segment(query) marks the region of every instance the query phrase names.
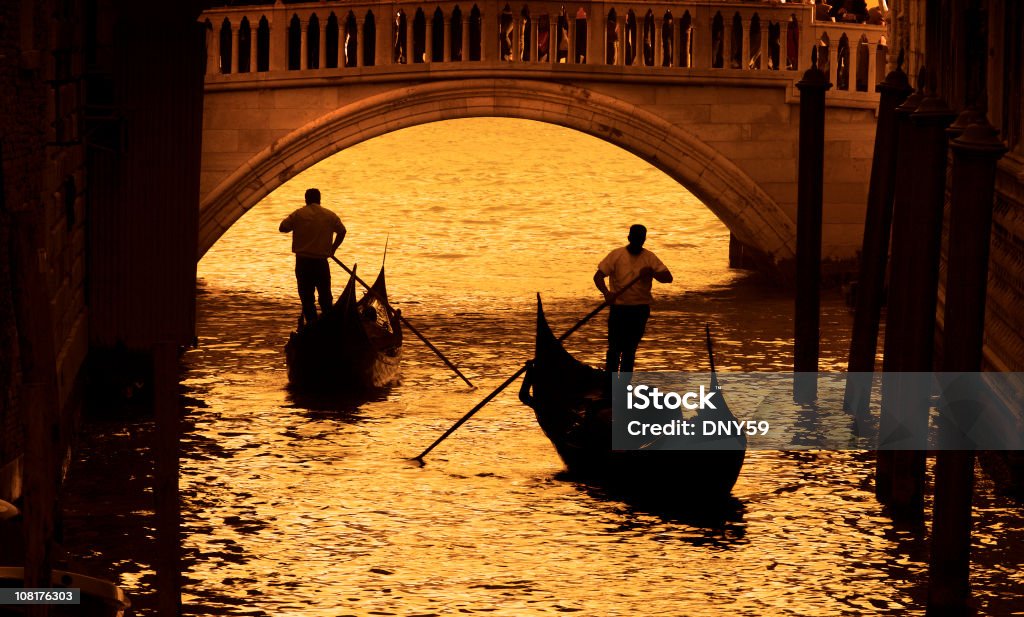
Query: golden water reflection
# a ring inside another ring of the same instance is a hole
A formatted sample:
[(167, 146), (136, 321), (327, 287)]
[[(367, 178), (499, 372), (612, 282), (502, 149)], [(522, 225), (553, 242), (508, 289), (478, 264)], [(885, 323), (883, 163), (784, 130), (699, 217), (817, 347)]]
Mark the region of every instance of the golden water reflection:
[[(894, 531), (872, 496), (872, 456), (855, 452), (750, 452), (730, 510), (706, 520), (639, 510), (560, 476), (562, 465), (526, 407), (507, 391), (435, 451), (424, 468), (406, 462), (532, 355), (534, 292), (543, 292), (554, 329), (561, 331), (601, 300), (590, 279), (600, 257), (623, 241), (629, 223), (644, 222), (651, 228), (649, 246), (675, 271), (677, 283), (657, 289), (659, 301), (638, 359), (638, 370), (707, 368), (702, 324), (712, 322), (720, 369), (787, 370), (791, 361), (791, 298), (764, 280), (727, 268), (728, 230), (691, 195), (643, 161), (598, 140), (552, 126), (512, 120), (479, 119), (428, 125), (372, 140), (317, 165), (283, 186), (239, 221), (200, 263), (200, 346), (187, 354), (188, 430), (182, 464), (188, 574), (186, 611), (191, 614), (282, 615), (521, 615), (574, 613), (586, 615), (802, 615), (923, 614), (924, 544), (907, 531)], [(296, 399), (286, 391), (283, 346), (297, 313), (288, 237), (276, 231), (278, 220), (299, 204), (306, 187), (318, 185), (350, 229), (340, 257), (369, 271), (378, 268), (387, 237), (389, 289), (395, 303), (481, 387), (470, 392), (410, 336), (406, 346), (403, 383), (378, 400), (333, 409)], [(1012, 510), (981, 485), (978, 565), (973, 581), (983, 607), (992, 615), (1023, 609), (1020, 572), (1004, 564), (1024, 547)], [(823, 302), (823, 368), (842, 369), (851, 317), (835, 295)], [(598, 319), (569, 340), (572, 353), (595, 364), (603, 357), (604, 321)], [(681, 491), (700, 469), (664, 469), (666, 490)]]

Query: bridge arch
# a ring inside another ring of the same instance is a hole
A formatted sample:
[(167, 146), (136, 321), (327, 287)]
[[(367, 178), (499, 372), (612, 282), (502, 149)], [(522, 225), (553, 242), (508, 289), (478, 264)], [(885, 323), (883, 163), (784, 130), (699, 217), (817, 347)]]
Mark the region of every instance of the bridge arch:
[(282, 184), (309, 167), (357, 143), (404, 128), (436, 121), (475, 117), (503, 117), (534, 120), (558, 125), (586, 133), (618, 146), (649, 162), (688, 189), (718, 216), (740, 242), (760, 253), (770, 266), (794, 259), (795, 231), (793, 223), (768, 194), (733, 163), (688, 132), (631, 103), (577, 86), (528, 80), (483, 78), (432, 82), (387, 91), (337, 109), (297, 129), (260, 151), (203, 197), (200, 207), (199, 236), (199, 259), (248, 210)]

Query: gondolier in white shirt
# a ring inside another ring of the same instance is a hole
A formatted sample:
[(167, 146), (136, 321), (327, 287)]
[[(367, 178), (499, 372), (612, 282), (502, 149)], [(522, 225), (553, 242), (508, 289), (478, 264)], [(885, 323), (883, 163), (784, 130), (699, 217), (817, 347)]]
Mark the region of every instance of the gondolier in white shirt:
[(346, 234), (346, 229), (337, 214), (321, 206), (321, 197), (319, 189), (311, 188), (305, 192), (305, 206), (297, 209), (282, 221), (279, 227), (279, 232), (292, 233), (292, 251), (296, 257), (295, 273), (305, 324), (309, 325), (316, 321), (318, 316), (314, 299), (314, 289), (317, 294), (321, 309), (324, 313), (332, 306), (331, 278), (328, 260), (340, 246)]
[[(665, 284), (673, 282), (673, 276), (660, 259), (652, 252), (643, 248), (648, 230), (642, 225), (632, 225), (628, 237), (629, 245), (612, 250), (600, 263), (593, 279), (598, 290), (602, 292), (610, 306), (608, 325), (608, 349), (606, 357), (606, 370), (613, 374), (620, 372), (632, 372), (637, 348), (643, 336), (650, 313), (652, 279)], [(639, 281), (626, 288), (636, 277), (641, 277)], [(606, 277), (610, 279), (610, 288), (605, 281)]]

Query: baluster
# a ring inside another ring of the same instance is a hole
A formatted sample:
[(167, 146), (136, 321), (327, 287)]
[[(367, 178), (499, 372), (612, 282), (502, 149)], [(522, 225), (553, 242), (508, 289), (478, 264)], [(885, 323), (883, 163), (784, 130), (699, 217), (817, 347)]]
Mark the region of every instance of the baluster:
[(286, 7), (282, 2), (271, 8), (267, 16), (268, 34), (268, 70), (272, 72), (286, 70), (288, 65), (287, 57), (288, 49), (288, 20), (286, 16)]
[(877, 75), (877, 63), (878, 43), (872, 43), (868, 42), (868, 62), (867, 85), (867, 92), (871, 93), (875, 92), (875, 86), (878, 82)]
[(860, 41), (858, 40), (848, 45), (848, 52), (849, 60), (847, 70), (848, 79), (847, 80), (847, 91), (852, 93), (857, 91), (857, 72), (859, 57)]
[(741, 53), (740, 70), (748, 70), (750, 62), (750, 51), (751, 47), (750, 42), (750, 31), (751, 19), (745, 16), (741, 16)]
[[(355, 19), (355, 26), (353, 35), (356, 43), (354, 67), (358, 68), (364, 66), (366, 61), (365, 54), (365, 44), (364, 37), (365, 17), (359, 17), (353, 10), (352, 15)], [(344, 57), (343, 47), (345, 47), (346, 29), (346, 25), (339, 21), (338, 48), (339, 56)], [(347, 25), (348, 18), (346, 16), (345, 21)], [(339, 62), (338, 67), (344, 66)]]
[(765, 71), (769, 70), (769, 50), (770, 28), (771, 21), (767, 18), (760, 20), (760, 70)]
[(406, 13), (406, 63), (411, 65), (416, 62), (414, 57), (415, 51), (414, 45), (415, 37), (415, 13)]
[(626, 18), (625, 14), (620, 14), (616, 15), (618, 31), (618, 46), (616, 52), (615, 64), (619, 66), (625, 66), (626, 48)]
[(829, 55), (828, 54), (829, 66), (829, 81), (834, 87), (837, 82), (838, 62), (838, 40), (834, 41), (830, 41), (828, 49)]
[[(634, 30), (632, 38), (632, 47), (633, 55), (631, 59), (628, 55), (628, 52), (625, 52), (626, 48), (624, 46), (624, 66), (635, 66), (642, 55), (642, 33), (641, 22), (634, 15)], [(628, 29), (628, 12), (627, 17), (624, 43), (630, 40)]]
[(607, 13), (603, 14), (594, 7), (598, 5), (591, 5), (591, 13), (588, 13), (587, 30), (588, 28), (587, 43), (586, 64), (600, 65), (604, 65), (606, 61), (607, 29), (608, 28)]
[[(360, 17), (355, 17), (355, 68), (362, 67), (362, 64), (366, 63), (365, 47), (364, 40), (362, 40), (362, 28), (366, 27), (367, 19)], [(339, 51), (343, 38), (339, 29), (338, 33)]]
[(451, 20), (450, 15), (443, 15), (442, 23), (443, 33), (443, 54), (442, 61), (446, 63), (451, 62)]
[(664, 51), (662, 47), (662, 43), (663, 33), (662, 35), (663, 22), (659, 22), (657, 16), (655, 16), (653, 27), (653, 41), (654, 51), (653, 66), (658, 67), (662, 66)]
[(539, 62), (539, 44), (538, 40), (539, 32), (539, 21), (537, 17), (531, 16), (530, 22), (531, 28), (531, 32), (530, 43), (531, 47), (530, 54), (530, 58), (531, 62)]
[(673, 16), (672, 30), (673, 50), (673, 61), (669, 66), (682, 66), (685, 51), (682, 46), (682, 21), (685, 11), (677, 18)]
[(568, 33), (569, 37), (568, 46), (568, 50), (566, 62), (569, 64), (574, 64), (577, 62), (576, 51), (576, 29), (577, 21), (574, 14), (568, 14), (567, 17)]
[[(813, 45), (818, 45), (819, 41), (815, 36), (813, 27), (814, 21), (813, 16), (814, 6), (809, 4), (809, 10), (805, 12), (800, 12), (797, 18), (798, 33), (797, 40), (797, 69), (800, 75), (811, 67), (811, 50)], [(784, 29), (782, 34), (787, 35)], [(785, 39), (788, 45), (788, 37)], [(819, 49), (819, 53), (823, 50)], [(789, 21), (787, 21), (787, 28)]]
[(481, 61), (488, 61), (500, 55), (497, 45), (497, 39), (499, 22), (497, 21), (496, 16), (500, 16), (501, 12), (496, 3), (491, 4), (489, 3), (481, 7)]
[(231, 36), (232, 45), (231, 52), (231, 63), (230, 72), (236, 75), (239, 71), (239, 52), (240, 23), (237, 25), (231, 24), (232, 31)]
[(644, 16), (637, 14), (634, 21), (635, 26), (634, 47), (634, 52), (632, 66), (644, 66)]
[(693, 39), (693, 62), (694, 68), (703, 69), (711, 69), (712, 63), (714, 42), (712, 28), (714, 15), (710, 12), (710, 7), (695, 7), (691, 27), (691, 35)]
[(549, 14), (549, 62), (556, 65), (558, 62), (558, 50), (560, 35), (558, 28), (558, 16), (553, 10)]
[[(326, 66), (326, 29), (327, 19), (326, 18), (318, 20), (319, 37), (318, 44), (318, 68), (323, 70)], [(341, 38), (339, 31), (339, 39)]]
[(206, 73), (209, 75), (214, 75), (219, 73), (220, 45), (220, 36), (219, 29), (213, 27), (207, 30), (207, 62)]
[(432, 61), (433, 33), (433, 16), (428, 18), (425, 14), (425, 30), (424, 53), (423, 59), (425, 63), (429, 63)]
[(521, 52), (521, 34), (522, 28), (521, 21), (521, 17), (513, 12), (512, 19), (511, 50), (510, 56), (512, 61), (517, 62), (521, 61), (522, 57)]
[(258, 28), (259, 20), (253, 21), (252, 17), (249, 18), (250, 30), (250, 43), (249, 66), (249, 73), (254, 73), (258, 72)]
[(374, 60), (374, 65), (378, 66), (393, 64), (393, 58), (394, 16), (388, 11), (381, 10), (380, 13), (374, 13), (375, 37)]
[[(348, 53), (348, 45), (345, 41), (345, 37), (348, 36), (348, 16), (343, 19), (338, 19), (338, 69), (344, 69), (347, 65), (345, 59)], [(355, 26), (355, 63), (356, 67), (361, 67), (362, 63), (358, 55), (362, 52), (362, 28), (359, 27), (359, 20), (355, 19)]]
[(304, 70), (308, 68), (308, 20), (300, 20), (300, 69)]

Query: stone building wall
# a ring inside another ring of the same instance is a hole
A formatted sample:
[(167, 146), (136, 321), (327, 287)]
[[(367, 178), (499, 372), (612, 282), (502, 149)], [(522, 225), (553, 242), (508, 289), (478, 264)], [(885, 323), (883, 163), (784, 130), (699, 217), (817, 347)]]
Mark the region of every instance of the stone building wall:
[[(888, 22), (889, 40), (889, 48), (893, 53), (888, 54), (889, 70), (893, 70), (900, 50), (904, 50), (905, 60), (904, 69), (909, 76), (916, 76), (920, 68), (924, 66), (925, 44), (925, 33), (924, 2), (916, 0), (889, 0), (890, 18)], [(916, 85), (914, 78), (911, 85)]]
[(169, 340), (184, 346), (194, 338), (195, 221), (197, 217), (200, 124), (204, 52), (198, 2), (179, 2), (168, 6), (124, 0), (14, 0), (0, 3), (0, 146), (3, 184), (0, 205), (0, 475), (0, 499), (13, 500), (20, 491), (28, 426), (59, 436), (56, 456), (66, 453), (84, 397), (85, 362), (96, 331), (93, 321), (108, 325), (103, 342), (146, 352), (155, 341)]
[(997, 170), (989, 280), (989, 300), (986, 313), (986, 344), (993, 367), (1005, 371), (1024, 372), (1024, 332), (1020, 329), (1024, 319), (1024, 125), (1024, 35), (1024, 6), (1019, 2), (1001, 2), (989, 1), (987, 9), (987, 27), (989, 38), (986, 86), (990, 121), (997, 127), (1009, 151), (1000, 162)]
[[(995, 0), (940, 0), (934, 3), (930, 16), (926, 14), (927, 0), (892, 0), (891, 49), (905, 49), (908, 74), (914, 75), (928, 60), (942, 94), (957, 112), (973, 103), (984, 104), (990, 121), (1009, 150), (999, 163), (996, 177), (988, 295), (986, 307), (985, 361), (990, 370), (1024, 372), (1024, 334), (1020, 327), (1024, 320), (1024, 134), (1024, 98), (1021, 93), (1024, 77), (1024, 8), (1021, 3)], [(929, 36), (936, 51), (934, 58), (927, 58)], [(939, 289), (940, 301), (945, 292), (944, 285)], [(940, 305), (939, 321), (943, 318)], [(974, 94), (984, 92), (983, 98)]]
[[(54, 401), (62, 411), (61, 419), (68, 422), (77, 407), (73, 399), (86, 350), (84, 286), (84, 215), (81, 188), (84, 184), (84, 152), (79, 136), (81, 58), (80, 54), (80, 2), (28, 2), (0, 2), (0, 135), (2, 151), (3, 200), (0, 204), (0, 248), (4, 255), (0, 269), (0, 346), (4, 351), (0, 364), (0, 497), (14, 497), (18, 491), (17, 460), (22, 453), (27, 412), (21, 386), (28, 379), (54, 384)], [(27, 320), (50, 333), (41, 340), (33, 336)], [(39, 307), (32, 298), (45, 300)]]

